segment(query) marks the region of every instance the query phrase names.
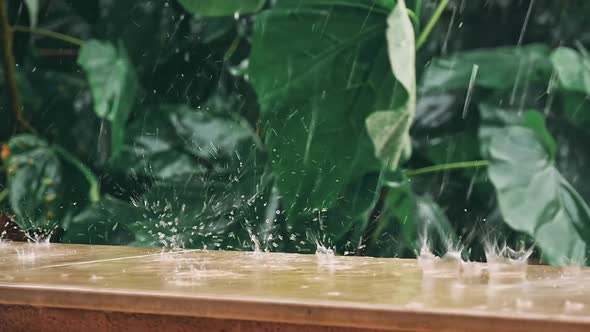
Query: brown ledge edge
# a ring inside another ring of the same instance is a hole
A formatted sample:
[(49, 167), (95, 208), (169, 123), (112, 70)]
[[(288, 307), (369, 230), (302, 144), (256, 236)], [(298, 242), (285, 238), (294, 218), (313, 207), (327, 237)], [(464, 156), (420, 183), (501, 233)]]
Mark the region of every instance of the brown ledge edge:
[(548, 318), (542, 315), (524, 314), (520, 316), (495, 315), (484, 312), (470, 312), (446, 310), (418, 310), (388, 306), (382, 306), (339, 303), (307, 303), (233, 297), (224, 297), (165, 295), (146, 292), (105, 291), (63, 287), (55, 288), (44, 286), (17, 286), (0, 284), (0, 321), (11, 318), (10, 311), (15, 308), (40, 308), (48, 310), (73, 310), (73, 314), (83, 311), (96, 313), (146, 315), (160, 317), (163, 323), (170, 317), (180, 317), (215, 320), (242, 321), (275, 324), (296, 325), (307, 331), (310, 326), (329, 328), (333, 327), (349, 329), (395, 331), (471, 331), (475, 332), (492, 331), (590, 331), (590, 317), (573, 319)]

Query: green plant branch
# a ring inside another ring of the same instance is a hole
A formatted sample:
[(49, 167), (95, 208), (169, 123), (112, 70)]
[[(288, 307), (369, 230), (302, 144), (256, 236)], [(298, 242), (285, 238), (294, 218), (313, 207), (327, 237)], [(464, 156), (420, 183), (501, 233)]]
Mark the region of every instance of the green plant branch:
[(463, 169), (488, 167), (490, 164), (490, 162), (486, 160), (477, 160), (475, 161), (459, 162), (453, 163), (441, 164), (422, 168), (410, 170), (405, 170), (404, 174), (409, 177), (414, 177), (414, 176), (445, 171)]
[(81, 172), (86, 179), (90, 187), (89, 192), (89, 197), (92, 203), (97, 203), (100, 199), (100, 191), (98, 183), (98, 180), (91, 170), (78, 159), (69, 152), (61, 147), (56, 145), (52, 146), (56, 152), (60, 156)]
[(448, 4), (449, 0), (441, 0), (432, 16), (422, 32), (419, 37), (416, 44), (416, 50), (421, 48), (428, 38), (434, 27), (440, 18), (444, 10)]
[(420, 26), (420, 20), (422, 8), (422, 0), (416, 0), (415, 2), (414, 13), (417, 20), (415, 25), (416, 33), (419, 33), (421, 27)]
[(74, 45), (81, 46), (84, 44), (84, 41), (75, 37), (60, 33), (42, 29), (37, 29), (19, 25), (12, 26), (12, 31), (18, 32), (29, 33), (50, 38), (63, 41)]
[(7, 189), (3, 189), (5, 190), (0, 191), (0, 203), (4, 201), (8, 196), (9, 194), (9, 190)]
[(36, 131), (26, 119), (23, 115), (22, 110), (23, 108), (17, 86), (15, 69), (16, 65), (12, 50), (13, 42), (13, 34), (9, 22), (7, 10), (7, 0), (0, 0), (0, 25), (3, 54), (3, 63), (5, 70), (5, 79), (7, 87), (7, 96), (9, 100), (11, 110), (15, 117), (18, 124), (24, 129), (34, 133), (38, 133)]
[(418, 34), (420, 24), (418, 16), (413, 11), (408, 9), (407, 12), (410, 19), (414, 27), (414, 29)]

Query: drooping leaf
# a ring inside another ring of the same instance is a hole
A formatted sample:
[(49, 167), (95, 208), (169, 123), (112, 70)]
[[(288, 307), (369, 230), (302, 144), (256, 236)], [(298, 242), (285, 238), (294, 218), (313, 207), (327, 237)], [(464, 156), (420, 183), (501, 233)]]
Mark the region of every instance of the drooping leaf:
[(16, 217), (17, 224), (24, 230), (34, 230), (53, 231), (74, 214), (77, 209), (84, 206), (88, 201), (88, 186), (80, 175), (68, 165), (63, 163), (55, 149), (43, 140), (31, 135), (20, 135), (12, 138), (9, 142), (4, 161), (7, 167), (10, 206)]
[(513, 229), (527, 233), (533, 237), (550, 264), (579, 264), (584, 262), (586, 250), (586, 241), (590, 241), (590, 210), (584, 201), (570, 184), (564, 179), (555, 166), (550, 154), (551, 147), (547, 145), (533, 129), (520, 126), (512, 126), (499, 131), (492, 136), (489, 150), (491, 161), (489, 176), (495, 187), (501, 211), (504, 219)]
[(590, 95), (590, 59), (570, 48), (560, 47), (551, 54), (551, 61), (554, 67), (560, 84), (563, 89), (571, 91), (580, 92)]
[(389, 110), (379, 110), (369, 115), (366, 120), (368, 133), (374, 143), (376, 156), (386, 164), (390, 169), (395, 170), (403, 153), (406, 160), (411, 153), (411, 143), (409, 135), (409, 130), (416, 108), (416, 85), (415, 62), (415, 43), (414, 30), (407, 11), (404, 0), (398, 0), (397, 4), (388, 19), (387, 38), (389, 59), (393, 73), (399, 83), (398, 89), (403, 89), (405, 93), (396, 93), (395, 98), (403, 98), (404, 101), (396, 102), (396, 108)]
[(467, 51), (443, 58), (436, 58), (431, 61), (423, 75), (421, 85), (421, 91), (425, 92), (458, 89), (467, 89), (473, 76), (473, 85), (484, 88), (510, 90), (515, 86), (533, 82), (548, 83), (552, 72), (552, 67), (549, 60), (550, 50), (547, 46), (539, 44), (532, 44), (520, 47), (505, 47)]
[[(375, 158), (372, 143), (364, 124), (367, 116), (376, 110), (393, 110), (393, 94), (395, 80), (390, 70), (386, 46), (387, 10), (372, 1), (309, 1), (288, 0), (278, 2), (274, 8), (258, 15), (255, 25), (249, 71), (249, 75), (259, 100), (266, 144), (269, 150), (273, 170), (278, 178), (278, 186), (290, 215), (297, 215), (304, 210), (322, 209), (331, 206), (345, 186), (369, 171), (381, 169), (381, 165)], [(374, 9), (367, 12), (366, 5), (372, 5)]]
[(204, 16), (232, 16), (236, 14), (248, 14), (258, 12), (263, 6), (266, 0), (227, 0), (223, 1), (211, 0), (178, 0), (186, 10), (194, 14)]
[(138, 83), (134, 69), (127, 55), (125, 48), (121, 45), (117, 48), (112, 44), (95, 40), (91, 40), (84, 43), (80, 50), (77, 63), (85, 70), (91, 88), (94, 104), (94, 110), (97, 116), (110, 122), (111, 130), (111, 153), (113, 158), (117, 157), (121, 150), (123, 142), (126, 123), (129, 115), (134, 105)]

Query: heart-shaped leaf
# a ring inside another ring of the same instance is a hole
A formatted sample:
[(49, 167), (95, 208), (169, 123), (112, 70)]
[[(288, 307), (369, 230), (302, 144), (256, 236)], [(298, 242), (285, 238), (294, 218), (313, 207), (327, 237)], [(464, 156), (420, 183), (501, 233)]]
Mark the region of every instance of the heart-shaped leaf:
[(111, 152), (112, 158), (116, 158), (120, 152), (123, 144), (125, 127), (129, 115), (134, 105), (137, 88), (137, 78), (133, 67), (127, 55), (125, 48), (121, 45), (117, 48), (112, 44), (95, 40), (91, 40), (84, 43), (80, 50), (77, 63), (85, 70), (91, 88), (94, 104), (94, 110), (97, 116), (110, 122), (111, 130)]
[(500, 208), (504, 219), (513, 229), (527, 233), (533, 237), (550, 264), (583, 264), (586, 252), (586, 242), (590, 240), (590, 210), (582, 198), (556, 168), (550, 154), (552, 147), (543, 143), (542, 135), (533, 129), (520, 126), (513, 126), (499, 130), (491, 138), (489, 153), (491, 160), (489, 175), (496, 189)]

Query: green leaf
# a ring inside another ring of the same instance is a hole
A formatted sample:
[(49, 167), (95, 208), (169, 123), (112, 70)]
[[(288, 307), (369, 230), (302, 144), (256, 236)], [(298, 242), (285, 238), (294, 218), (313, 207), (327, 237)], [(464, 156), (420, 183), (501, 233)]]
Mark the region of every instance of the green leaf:
[(487, 171), (496, 189), (500, 208), (506, 223), (516, 230), (532, 235), (550, 264), (579, 264), (584, 262), (586, 250), (586, 241), (590, 240), (590, 210), (583, 200), (556, 168), (549, 152), (551, 148), (531, 129), (518, 126), (513, 126), (499, 131), (492, 136), (490, 146), (491, 165)]
[(113, 159), (117, 157), (121, 150), (123, 142), (126, 123), (134, 104), (138, 84), (134, 69), (127, 55), (125, 48), (121, 44), (117, 49), (111, 43), (94, 40), (89, 40), (81, 47), (77, 62), (85, 71), (91, 88), (94, 104), (94, 110), (98, 117), (108, 120), (111, 126), (111, 151)]
[(507, 127), (515, 125), (519, 125), (523, 123), (523, 115), (524, 113), (514, 108), (497, 106), (485, 103), (478, 104), (478, 107), (480, 112), (481, 122), (479, 130), (480, 152), (484, 158), (489, 158), (489, 148), (492, 138)]
[(193, 14), (204, 16), (232, 16), (236, 14), (249, 14), (258, 12), (263, 6), (266, 0), (226, 0), (222, 1), (214, 0), (178, 0), (185, 9)]
[(503, 47), (462, 52), (448, 57), (433, 59), (423, 75), (421, 82), (421, 92), (426, 92), (457, 89), (467, 89), (473, 76), (473, 85), (478, 87), (509, 90), (513, 89), (515, 85), (528, 84), (535, 82), (544, 83), (549, 82), (552, 72), (552, 67), (549, 60), (550, 50), (546, 45), (532, 44), (520, 47)]
[[(325, 220), (323, 222), (325, 225), (324, 234), (330, 234), (332, 243), (338, 248), (353, 253), (362, 248), (360, 248), (365, 239), (363, 239), (371, 220), (371, 215), (378, 201), (380, 194), (381, 181), (379, 173), (369, 174), (349, 185), (338, 199), (333, 207), (327, 211)], [(314, 225), (306, 226), (306, 228), (310, 229)]]
[(331, 206), (346, 186), (369, 171), (378, 170), (382, 167), (374, 155), (374, 149), (364, 124), (367, 116), (375, 110), (393, 109), (393, 93), (395, 80), (389, 69), (385, 33), (387, 26), (386, 10), (376, 5), (375, 10), (367, 11), (364, 6), (374, 1), (308, 1), (286, 0), (277, 2), (275, 7), (258, 15), (255, 23), (249, 71), (249, 75), (259, 99), (266, 144), (269, 150), (273, 170), (279, 179), (277, 184), (290, 215), (295, 216), (305, 210), (321, 209)]
[[(411, 141), (409, 135), (409, 130), (416, 108), (416, 85), (415, 62), (415, 40), (413, 27), (403, 0), (399, 0), (396, 6), (388, 19), (387, 37), (389, 58), (392, 70), (394, 75), (405, 92), (402, 102), (397, 102), (398, 107), (391, 110), (374, 112), (367, 117), (366, 122), (368, 133), (374, 143), (376, 156), (386, 164), (392, 170), (396, 169), (403, 151), (406, 160), (411, 153)], [(397, 92), (396, 97), (401, 95)]]
[(541, 113), (537, 112), (533, 112), (529, 111), (529, 112), (524, 113), (524, 116), (522, 126), (530, 129), (536, 134), (538, 138), (546, 149), (549, 156), (550, 160), (555, 161), (557, 149), (557, 143), (548, 130), (545, 125), (545, 119)]
[(421, 244), (420, 239), (426, 240), (432, 249), (444, 254), (450, 245), (458, 245), (458, 241), (455, 230), (443, 211), (429, 195), (420, 196), (414, 193), (410, 182), (403, 174), (398, 181), (387, 181), (385, 185), (389, 188), (382, 214), (378, 220), (378, 224), (372, 236), (368, 251), (372, 255), (377, 255), (413, 257), (420, 249)]
[(36, 229), (53, 230), (60, 224), (57, 219), (59, 211), (63, 177), (61, 164), (55, 152), (42, 140), (30, 135), (14, 136), (9, 143), (10, 154), (6, 161), (7, 167), (9, 196), (11, 209), (16, 216), (16, 221), (21, 229)]
[(128, 171), (132, 171), (136, 174), (145, 175), (159, 179), (169, 179), (200, 174), (205, 175), (213, 171), (222, 171), (224, 167), (238, 167), (240, 158), (246, 160), (250, 156), (261, 152), (261, 147), (254, 133), (247, 124), (232, 116), (194, 109), (187, 105), (177, 104), (166, 104), (146, 108), (144, 116), (130, 123), (128, 130), (128, 138), (123, 149), (124, 153), (112, 164), (113, 168)]
[(270, 196), (272, 181), (267, 177), (266, 160), (257, 137), (244, 121), (232, 116), (195, 109), (185, 105), (159, 105), (143, 110), (144, 114), (129, 124), (128, 137), (121, 156), (111, 164), (114, 171), (127, 173), (133, 178), (143, 180), (144, 186), (141, 193), (133, 196), (134, 205), (141, 211), (141, 217), (130, 222), (129, 227), (136, 238), (135, 244), (189, 247), (203, 247), (233, 249), (252, 246), (247, 230), (257, 234), (263, 225), (272, 224), (274, 220), (267, 217), (266, 206), (275, 207), (270, 216), (276, 216), (277, 205)]
[(531, 129), (546, 148), (551, 160), (554, 160), (557, 152), (557, 144), (551, 134), (547, 129), (545, 125), (545, 117), (539, 112), (531, 110), (524, 112), (515, 108), (495, 106), (483, 103), (479, 105), (481, 120), (481, 125), (479, 130), (480, 150), (482, 155), (489, 159), (489, 148), (492, 138), (502, 132), (506, 127), (515, 126), (522, 126)]
[(32, 28), (36, 28), (37, 26), (39, 11), (39, 0), (25, 0), (26, 5), (29, 13), (30, 25)]
[(585, 93), (586, 94), (590, 94), (590, 58), (581, 54), (570, 48), (560, 47), (551, 54), (551, 61), (554, 67), (561, 86), (565, 90)]
[(10, 153), (5, 160), (7, 167), (9, 196), (11, 209), (16, 216), (16, 223), (24, 230), (40, 230), (51, 231), (60, 226), (67, 218), (72, 216), (75, 210), (85, 205), (89, 200), (88, 195), (88, 185), (81, 174), (77, 173), (71, 166), (62, 162), (55, 148), (49, 145), (44, 141), (32, 135), (20, 135), (12, 138), (8, 144)]
[(96, 245), (123, 245), (128, 244), (134, 240), (134, 235), (128, 230), (128, 224), (140, 219), (142, 211), (128, 203), (106, 195), (100, 202), (91, 205), (75, 216), (67, 221), (63, 226), (65, 232), (60, 238), (63, 243), (91, 244)]

